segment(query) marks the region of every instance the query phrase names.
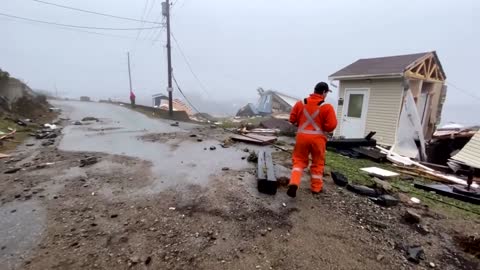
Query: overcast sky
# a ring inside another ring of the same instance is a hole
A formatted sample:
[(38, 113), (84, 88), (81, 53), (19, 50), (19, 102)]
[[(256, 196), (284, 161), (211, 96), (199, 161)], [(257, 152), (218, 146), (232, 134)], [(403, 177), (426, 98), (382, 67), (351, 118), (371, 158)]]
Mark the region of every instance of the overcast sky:
[[(255, 1), (233, 0), (173, 0), (172, 17), (172, 31), (205, 89), (201, 88), (180, 54), (177, 44), (173, 43), (173, 55), (174, 73), (183, 91), (205, 110), (204, 99), (223, 102), (226, 107), (239, 106), (257, 99), (256, 88), (274, 89), (299, 97), (307, 96), (316, 82), (326, 80), (329, 75), (359, 58), (386, 56), (436, 50), (450, 82), (462, 90), (450, 87), (444, 117), (462, 122), (462, 112), (454, 113), (458, 108), (476, 107), (480, 99), (478, 83), (480, 54), (480, 1), (472, 0), (451, 1), (441, 0), (408, 1), (402, 0), (344, 0), (259, 0)], [(104, 36), (13, 19), (0, 16), (0, 67), (28, 83), (31, 87), (52, 90), (56, 86), (60, 92), (72, 97), (87, 95), (97, 98), (128, 98), (128, 78), (126, 52), (131, 51), (133, 85), (138, 101), (149, 102), (151, 94), (166, 92), (166, 72), (165, 33), (157, 30), (131, 31), (115, 31), (87, 30), (115, 36)], [(64, 9), (28, 0), (1, 0), (0, 13), (59, 23), (99, 27), (130, 28), (151, 26), (152, 25), (103, 17)], [(44, 0), (65, 5), (122, 16), (155, 21), (161, 20), (161, 0)], [(466, 110), (465, 115), (471, 114), (471, 110)]]

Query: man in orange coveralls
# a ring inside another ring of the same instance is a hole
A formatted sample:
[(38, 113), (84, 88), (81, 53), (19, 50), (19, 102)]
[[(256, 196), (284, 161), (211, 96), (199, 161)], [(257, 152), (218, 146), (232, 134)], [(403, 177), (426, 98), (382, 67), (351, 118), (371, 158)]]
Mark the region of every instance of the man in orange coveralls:
[(317, 194), (321, 192), (323, 187), (323, 180), (322, 180), (325, 162), (325, 155), (327, 138), (327, 134), (333, 131), (337, 125), (336, 115), (333, 106), (325, 103), (326, 95), (330, 92), (328, 84), (324, 82), (319, 82), (314, 89), (314, 93), (302, 101), (298, 101), (292, 109), (289, 121), (298, 127), (295, 146), (293, 153), (293, 167), (288, 189), (287, 194), (291, 197), (296, 197), (296, 192), (300, 184), (302, 173), (309, 163), (309, 154), (312, 154), (312, 163), (310, 168), (311, 176), (311, 190), (313, 194)]

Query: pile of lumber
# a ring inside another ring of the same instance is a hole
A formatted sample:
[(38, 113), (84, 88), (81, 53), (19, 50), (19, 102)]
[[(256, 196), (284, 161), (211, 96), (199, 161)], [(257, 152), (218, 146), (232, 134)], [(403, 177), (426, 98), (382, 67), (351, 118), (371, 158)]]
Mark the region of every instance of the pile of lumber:
[[(399, 172), (410, 175), (423, 177), (434, 181), (446, 183), (451, 184), (457, 184), (467, 186), (467, 181), (456, 176), (437, 171), (420, 163), (410, 159), (410, 158), (402, 156), (379, 146), (376, 147), (386, 154), (387, 154), (387, 159), (393, 163), (397, 167)], [(480, 186), (476, 183), (472, 183), (472, 188), (477, 188)]]

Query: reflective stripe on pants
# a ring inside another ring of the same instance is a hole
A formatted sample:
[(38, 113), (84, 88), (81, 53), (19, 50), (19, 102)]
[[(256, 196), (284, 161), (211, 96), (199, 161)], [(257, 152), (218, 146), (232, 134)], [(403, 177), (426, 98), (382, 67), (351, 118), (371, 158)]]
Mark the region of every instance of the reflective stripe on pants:
[(296, 142), (292, 158), (293, 164), (292, 174), (290, 181), (290, 185), (300, 185), (303, 170), (308, 166), (310, 153), (312, 157), (312, 163), (310, 167), (310, 171), (312, 176), (311, 181), (311, 190), (315, 192), (321, 191), (323, 187), (323, 181), (322, 179), (325, 161), (325, 157), (326, 137), (322, 135), (297, 134)]

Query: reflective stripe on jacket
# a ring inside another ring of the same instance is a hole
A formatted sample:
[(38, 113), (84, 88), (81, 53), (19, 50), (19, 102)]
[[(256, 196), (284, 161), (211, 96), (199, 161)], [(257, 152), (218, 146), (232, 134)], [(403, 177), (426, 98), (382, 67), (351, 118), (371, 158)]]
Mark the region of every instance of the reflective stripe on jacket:
[(298, 101), (293, 108), (290, 115), (290, 122), (298, 127), (298, 133), (309, 134), (314, 134), (327, 135), (325, 134), (331, 132), (337, 127), (337, 120), (333, 105), (324, 103), (324, 97), (317, 94), (312, 94), (303, 101)]

